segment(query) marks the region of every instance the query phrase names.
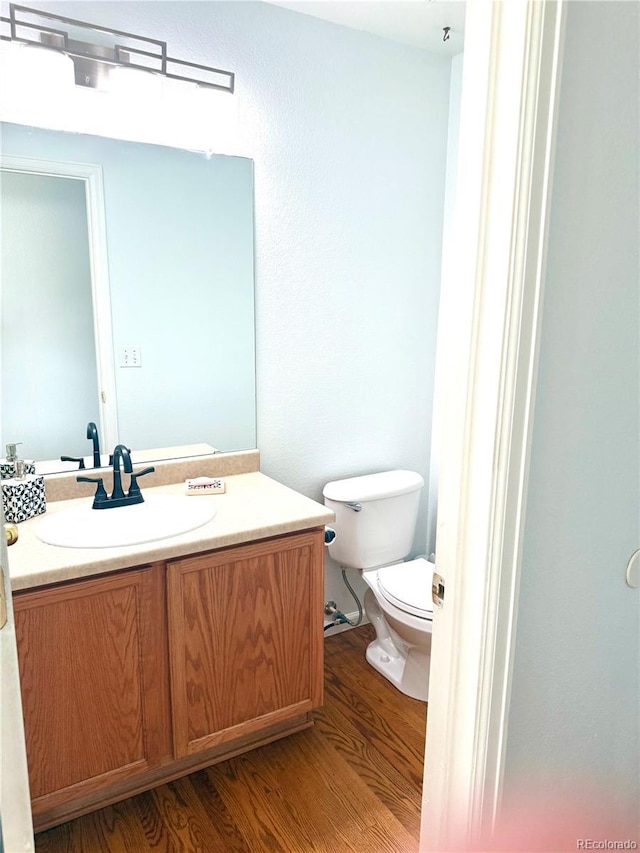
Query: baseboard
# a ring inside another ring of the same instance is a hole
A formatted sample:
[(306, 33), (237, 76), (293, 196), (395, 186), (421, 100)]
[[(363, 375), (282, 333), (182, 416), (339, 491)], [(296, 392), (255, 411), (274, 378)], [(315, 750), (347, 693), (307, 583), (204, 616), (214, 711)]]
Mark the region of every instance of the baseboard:
[[(324, 634), (325, 638), (335, 635), (358, 626), (345, 623), (339, 623), (325, 630)], [(343, 615), (352, 622), (356, 622), (358, 618), (358, 611), (354, 611)], [(359, 625), (369, 624), (369, 621), (364, 611), (362, 615), (362, 620)], [(331, 620), (325, 618), (324, 623), (325, 627), (331, 623)]]

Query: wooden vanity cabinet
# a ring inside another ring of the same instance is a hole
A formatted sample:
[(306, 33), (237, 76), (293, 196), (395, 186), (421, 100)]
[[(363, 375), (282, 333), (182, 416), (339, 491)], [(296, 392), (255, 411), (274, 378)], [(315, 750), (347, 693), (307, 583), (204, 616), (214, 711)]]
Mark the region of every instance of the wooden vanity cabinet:
[(311, 711), (322, 704), (323, 650), (322, 610), (324, 549), (322, 528), (160, 563), (13, 594), (34, 824), (36, 832), (311, 725)]
[(158, 653), (163, 647), (162, 615), (164, 596), (161, 566), (151, 566), (13, 595), (31, 795), (34, 815), (42, 808), (51, 809), (155, 768), (169, 749), (164, 655)]
[(317, 533), (309, 532), (167, 563), (167, 583), (174, 752), (177, 757), (191, 755), (309, 712), (322, 703), (322, 592), (323, 541)]

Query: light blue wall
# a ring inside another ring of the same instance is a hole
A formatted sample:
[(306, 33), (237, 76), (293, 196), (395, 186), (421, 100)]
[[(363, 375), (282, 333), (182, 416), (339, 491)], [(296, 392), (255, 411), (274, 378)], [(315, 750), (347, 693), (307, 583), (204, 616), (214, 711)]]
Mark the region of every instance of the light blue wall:
[[(236, 71), (240, 149), (255, 160), (256, 226), (256, 289), (258, 440), (263, 472), (319, 500), (325, 482), (340, 477), (399, 467), (418, 470), (428, 482), (431, 419), (445, 178), (450, 59), (259, 2), (124, 2), (56, 2), (53, 7), (61, 13), (168, 41), (171, 55)], [(334, 566), (328, 565), (326, 595), (348, 610), (354, 607)], [(425, 551), (427, 496), (426, 488), (415, 551)]]
[(531, 819), (563, 824), (572, 846), (553, 849), (576, 849), (575, 838), (598, 838), (593, 829), (608, 830), (608, 839), (638, 839), (640, 791), (640, 592), (625, 585), (625, 566), (640, 542), (640, 423), (639, 108), (640, 4), (623, 2), (571, 2), (568, 8), (540, 357), (517, 630), (516, 651), (506, 756), (505, 805), (512, 811), (540, 796), (549, 808)]

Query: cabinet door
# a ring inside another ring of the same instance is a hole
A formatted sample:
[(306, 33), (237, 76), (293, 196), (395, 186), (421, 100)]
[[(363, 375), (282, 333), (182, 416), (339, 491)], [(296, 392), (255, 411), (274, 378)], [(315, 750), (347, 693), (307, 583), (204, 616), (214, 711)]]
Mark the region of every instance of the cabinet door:
[(31, 793), (35, 813), (118, 782), (158, 764), (162, 754), (168, 752), (167, 697), (163, 629), (163, 567), (159, 565), (14, 595), (16, 629)]
[(321, 529), (168, 563), (169, 648), (175, 756), (187, 756), (307, 713), (322, 703), (323, 625), (322, 605), (324, 547)]

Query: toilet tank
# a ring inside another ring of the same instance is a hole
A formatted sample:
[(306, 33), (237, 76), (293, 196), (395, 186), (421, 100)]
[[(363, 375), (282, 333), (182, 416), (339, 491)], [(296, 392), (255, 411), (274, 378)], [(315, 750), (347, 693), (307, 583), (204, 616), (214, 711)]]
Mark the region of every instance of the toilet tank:
[(326, 484), (323, 491), (325, 505), (334, 511), (336, 517), (331, 526), (336, 531), (336, 537), (328, 547), (329, 555), (342, 566), (349, 568), (366, 569), (402, 560), (411, 552), (417, 520), (420, 493), (425, 481), (418, 473), (404, 470), (395, 470), (334, 481)]

